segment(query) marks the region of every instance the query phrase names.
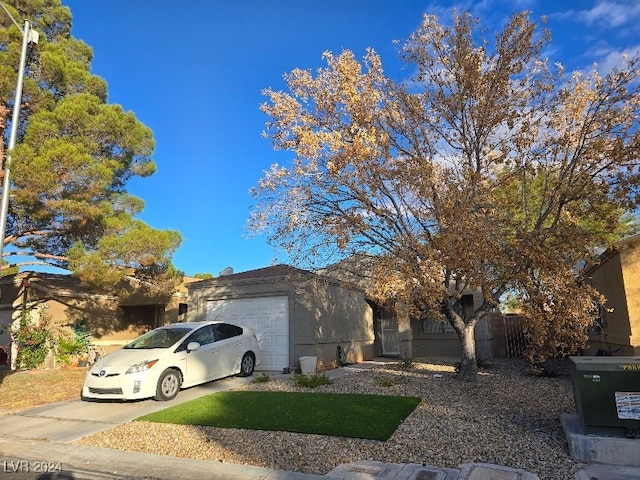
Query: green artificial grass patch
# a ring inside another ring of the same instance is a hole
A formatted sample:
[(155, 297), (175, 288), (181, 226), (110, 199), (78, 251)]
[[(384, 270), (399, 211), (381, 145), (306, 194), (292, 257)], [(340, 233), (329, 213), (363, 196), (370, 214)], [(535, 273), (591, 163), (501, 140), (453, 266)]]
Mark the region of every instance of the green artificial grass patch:
[(209, 395), (140, 417), (138, 421), (192, 425), (260, 430), (283, 431), (379, 440), (387, 440), (399, 425), (420, 403), (420, 399), (415, 397), (305, 392), (265, 392), (242, 391), (238, 392), (221, 392)]

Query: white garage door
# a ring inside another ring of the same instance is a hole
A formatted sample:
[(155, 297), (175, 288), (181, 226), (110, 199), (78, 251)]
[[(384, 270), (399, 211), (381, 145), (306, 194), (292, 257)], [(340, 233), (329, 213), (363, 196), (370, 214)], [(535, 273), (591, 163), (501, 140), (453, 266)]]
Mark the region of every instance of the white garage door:
[(261, 348), (260, 364), (257, 369), (264, 370), (281, 370), (289, 365), (289, 330), (288, 297), (284, 296), (275, 296), (273, 297), (214, 300), (208, 301), (207, 308), (207, 320), (223, 321), (251, 328), (255, 331)]

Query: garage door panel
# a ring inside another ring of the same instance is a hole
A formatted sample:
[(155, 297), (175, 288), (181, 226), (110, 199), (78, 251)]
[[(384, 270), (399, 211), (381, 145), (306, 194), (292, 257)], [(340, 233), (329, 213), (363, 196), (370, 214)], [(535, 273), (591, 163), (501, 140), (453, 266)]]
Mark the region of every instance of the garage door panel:
[(279, 347), (284, 347), (284, 346), (288, 347), (289, 343), (289, 341), (288, 337), (282, 336), (275, 336), (271, 338), (274, 345), (274, 346)]
[(284, 296), (270, 297), (217, 300), (209, 300), (207, 306), (207, 320), (223, 321), (249, 327), (255, 331), (261, 350), (259, 370), (280, 370), (289, 366), (289, 334), (288, 297)]
[(255, 335), (258, 339), (260, 345), (263, 350), (270, 348), (277, 346), (276, 345), (272, 337), (268, 335)]

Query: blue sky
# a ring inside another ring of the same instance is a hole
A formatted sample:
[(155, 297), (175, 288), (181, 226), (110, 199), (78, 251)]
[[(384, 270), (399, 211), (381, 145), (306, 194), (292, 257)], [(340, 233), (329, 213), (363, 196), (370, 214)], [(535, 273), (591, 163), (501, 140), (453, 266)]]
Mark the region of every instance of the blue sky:
[(146, 206), (140, 218), (155, 228), (179, 230), (184, 241), (174, 257), (175, 266), (189, 275), (206, 272), (216, 275), (228, 265), (237, 272), (264, 267), (287, 259), (267, 245), (265, 238), (247, 239), (245, 228), (252, 201), (249, 191), (273, 162), (287, 162), (288, 154), (273, 151), (268, 140), (261, 136), (267, 118), (259, 111), (263, 88), (283, 89), (283, 74), (297, 68), (314, 70), (325, 65), (320, 56), (327, 50), (338, 53), (347, 48), (361, 58), (369, 46), (381, 55), (386, 72), (399, 81), (403, 75), (393, 40), (403, 40), (418, 27), (423, 13), (438, 14), (445, 23), (454, 8), (471, 11), (490, 32), (500, 30), (508, 16), (515, 11), (531, 10), (534, 21), (546, 14), (553, 39), (546, 53), (552, 61), (560, 61), (568, 70), (587, 69), (596, 62), (605, 70), (619, 62), (621, 53), (640, 52), (640, 0), (500, 0), (464, 1), (370, 0), (260, 0), (61, 0), (73, 14), (73, 36), (84, 41), (94, 49), (93, 73), (105, 78), (109, 86), (109, 102), (119, 104), (153, 130), (156, 143), (154, 158), (159, 169), (154, 176), (129, 183), (129, 191), (145, 200)]

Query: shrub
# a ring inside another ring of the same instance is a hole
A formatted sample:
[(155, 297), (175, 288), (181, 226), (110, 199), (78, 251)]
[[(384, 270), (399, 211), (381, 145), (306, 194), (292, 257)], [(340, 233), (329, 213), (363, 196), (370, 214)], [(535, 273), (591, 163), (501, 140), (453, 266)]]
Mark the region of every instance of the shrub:
[(72, 356), (81, 355), (85, 350), (85, 345), (77, 338), (75, 336), (70, 338), (60, 336), (57, 340), (56, 356), (59, 361), (66, 365), (70, 365)]
[(30, 309), (23, 309), (21, 315), (18, 327), (12, 331), (12, 335), (17, 345), (18, 351), (16, 359), (17, 368), (27, 370), (34, 369), (43, 364), (52, 347), (53, 341), (49, 326), (49, 317), (41, 313), (40, 319), (37, 323), (32, 320)]
[(270, 381), (271, 379), (269, 374), (267, 373), (263, 373), (258, 376), (254, 378), (253, 383), (266, 383)]
[(383, 387), (392, 387), (400, 383), (396, 380), (392, 378), (386, 377), (381, 377), (378, 379), (378, 383)]
[(317, 374), (305, 375), (307, 374), (295, 374), (293, 378), (294, 383), (299, 387), (310, 388), (315, 388), (322, 385), (328, 385), (332, 383), (330, 379), (324, 374)]
[(398, 364), (401, 369), (406, 370), (412, 369), (414, 367), (414, 363), (412, 359), (410, 358), (402, 358), (404, 359), (400, 360)]
[(90, 331), (86, 325), (86, 321), (84, 319), (79, 321), (74, 322), (71, 326), (75, 339), (82, 345), (82, 352), (88, 351), (90, 344)]

